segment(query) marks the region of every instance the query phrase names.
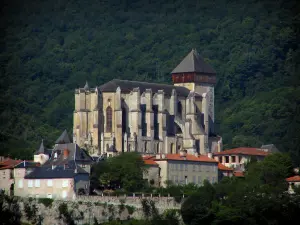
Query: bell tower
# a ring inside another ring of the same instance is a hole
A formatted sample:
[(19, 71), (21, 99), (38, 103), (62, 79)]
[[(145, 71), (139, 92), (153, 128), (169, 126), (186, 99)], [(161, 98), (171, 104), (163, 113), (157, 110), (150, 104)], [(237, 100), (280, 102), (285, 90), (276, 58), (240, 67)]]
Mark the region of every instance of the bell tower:
[(202, 102), (202, 111), (204, 114), (206, 124), (205, 129), (207, 133), (213, 132), (214, 116), (214, 87), (216, 83), (216, 72), (210, 65), (209, 66), (194, 48), (177, 66), (171, 73), (172, 77), (173, 84), (176, 86), (181, 86), (185, 87), (191, 91), (197, 93), (203, 97)]

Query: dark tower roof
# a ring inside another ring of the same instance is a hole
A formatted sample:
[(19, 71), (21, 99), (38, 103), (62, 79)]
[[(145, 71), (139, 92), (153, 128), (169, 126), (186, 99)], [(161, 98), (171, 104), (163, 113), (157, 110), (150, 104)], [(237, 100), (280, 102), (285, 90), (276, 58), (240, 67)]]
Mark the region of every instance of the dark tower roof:
[(88, 90), (89, 88), (88, 82), (86, 80), (86, 83), (84, 87), (85, 90)]
[(43, 139), (42, 141), (39, 148), (36, 152), (37, 154), (41, 154), (45, 152), (44, 144), (43, 143)]
[(55, 144), (62, 144), (71, 143), (69, 136), (66, 130), (64, 130), (62, 134), (60, 136), (56, 141)]
[(206, 64), (204, 60), (198, 53), (195, 49), (192, 49), (192, 50), (177, 66), (172, 72), (172, 74), (179, 73), (183, 73), (192, 72), (208, 74), (216, 74), (215, 70), (209, 65), (207, 63)]

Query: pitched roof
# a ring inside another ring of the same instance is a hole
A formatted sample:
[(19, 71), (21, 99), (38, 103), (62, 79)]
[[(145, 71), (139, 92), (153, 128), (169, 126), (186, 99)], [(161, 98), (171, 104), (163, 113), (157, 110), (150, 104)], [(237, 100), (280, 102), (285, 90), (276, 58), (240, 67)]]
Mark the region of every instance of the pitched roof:
[(235, 177), (244, 177), (244, 173), (241, 171), (234, 171), (233, 174)]
[(56, 141), (55, 143), (58, 144), (71, 143), (69, 136), (66, 130), (64, 130), (62, 134), (60, 136)]
[(86, 83), (84, 87), (85, 90), (89, 89), (89, 86), (87, 80)]
[(153, 156), (143, 156), (143, 160), (145, 164), (145, 165), (154, 166), (158, 166), (158, 164), (154, 161), (155, 157)]
[(0, 163), (0, 170), (3, 169), (11, 169), (15, 167), (15, 166), (21, 162), (22, 162), (22, 160), (18, 160), (8, 159)]
[(221, 163), (218, 163), (218, 168), (219, 170), (228, 171), (233, 171), (233, 169), (228, 167), (227, 167)]
[(241, 147), (239, 148), (238, 148), (227, 150), (220, 152), (216, 152), (212, 154), (217, 155), (231, 155), (236, 154), (245, 155), (262, 156), (267, 156), (269, 153), (262, 150), (258, 148)]
[(143, 92), (147, 89), (152, 89), (152, 92), (156, 92), (159, 90), (163, 90), (166, 95), (171, 96), (172, 94), (172, 90), (176, 90), (177, 95), (186, 97), (190, 94), (190, 90), (184, 87), (170, 85), (164, 84), (152, 83), (135, 81), (121, 80), (117, 79), (113, 79), (99, 87), (100, 91), (103, 92), (115, 92), (118, 87), (120, 87), (122, 93), (129, 93), (135, 88), (139, 88), (141, 93)]
[(35, 168), (40, 166), (40, 163), (31, 161), (25, 161), (25, 160), (21, 162), (14, 167), (15, 168)]
[(218, 163), (217, 161), (204, 155), (200, 155), (197, 157), (194, 155), (190, 155), (188, 154), (184, 157), (179, 154), (165, 154), (165, 158), (162, 158), (158, 159), (156, 158), (153, 160), (158, 161), (172, 160), (179, 161), (188, 161), (205, 162)]
[(287, 178), (286, 179), (287, 182), (300, 182), (300, 176), (298, 175), (297, 175)]
[(216, 74), (215, 70), (209, 65), (206, 63), (205, 62), (203, 58), (199, 55), (195, 49), (192, 49), (192, 50), (177, 66), (171, 73), (173, 74), (175, 73), (179, 73), (192, 72), (208, 74)]
[(25, 176), (25, 179), (41, 179), (58, 178), (56, 179), (65, 178), (72, 178), (76, 176), (78, 174), (84, 174), (88, 175), (88, 173), (80, 167), (78, 165), (77, 168), (67, 168), (63, 166), (57, 166), (54, 168), (47, 166), (49, 167), (40, 167), (33, 170), (34, 171)]

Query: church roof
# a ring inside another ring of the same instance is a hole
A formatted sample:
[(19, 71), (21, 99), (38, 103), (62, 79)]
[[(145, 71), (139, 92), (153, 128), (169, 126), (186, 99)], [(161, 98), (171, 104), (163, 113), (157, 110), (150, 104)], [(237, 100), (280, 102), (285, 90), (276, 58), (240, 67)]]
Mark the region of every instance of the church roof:
[(190, 94), (190, 90), (184, 87), (169, 85), (165, 84), (153, 83), (134, 81), (114, 79), (99, 87), (100, 91), (103, 92), (115, 92), (118, 87), (120, 87), (122, 93), (129, 93), (135, 88), (139, 88), (141, 93), (145, 91), (147, 89), (152, 89), (152, 92), (156, 92), (159, 90), (163, 90), (166, 95), (171, 96), (172, 94), (172, 90), (175, 89), (178, 96), (182, 96), (186, 97)]
[(45, 150), (43, 142), (43, 139), (42, 141), (39, 148), (36, 152), (35, 154), (42, 154), (46, 151)]
[(56, 140), (55, 144), (60, 144), (71, 143), (69, 136), (66, 130), (64, 130), (60, 137)]
[(193, 49), (177, 66), (172, 72), (172, 74), (177, 73), (194, 72), (198, 73), (211, 74), (216, 74), (215, 70), (209, 65), (206, 63), (205, 62), (203, 58), (199, 55), (195, 49)]

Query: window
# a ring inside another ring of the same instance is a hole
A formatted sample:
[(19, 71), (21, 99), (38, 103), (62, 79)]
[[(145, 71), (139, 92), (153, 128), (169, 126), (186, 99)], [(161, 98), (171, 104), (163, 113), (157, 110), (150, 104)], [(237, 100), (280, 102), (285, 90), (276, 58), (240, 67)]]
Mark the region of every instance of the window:
[(109, 105), (106, 110), (106, 132), (112, 132), (112, 109)]
[(183, 116), (182, 115), (182, 105), (180, 101), (178, 101), (177, 106), (177, 112), (179, 117)]
[(51, 198), (50, 199), (52, 198), (52, 194), (47, 194), (47, 198)]
[(209, 172), (210, 170), (210, 165), (206, 165), (206, 171)]
[(225, 163), (229, 163), (229, 156), (225, 156)]
[(66, 198), (67, 196), (67, 191), (64, 190), (62, 193), (62, 198)]
[(202, 183), (201, 176), (198, 176), (198, 184), (201, 185)]
[(219, 157), (219, 162), (223, 163), (222, 160), (222, 156)]
[(198, 167), (198, 171), (201, 172), (202, 168), (202, 166), (200, 164)]
[(68, 187), (68, 180), (63, 180), (62, 183), (62, 187)]
[(196, 171), (196, 165), (193, 165), (193, 171)]
[(217, 172), (217, 166), (215, 165), (213, 165), (213, 172)]
[(236, 161), (236, 156), (232, 156), (232, 163), (235, 163)]
[(196, 184), (196, 176), (193, 176), (193, 183)]
[(127, 152), (130, 152), (131, 148), (131, 145), (129, 143), (128, 147)]
[(18, 181), (18, 186), (19, 188), (23, 188), (23, 180), (22, 179)]
[(178, 184), (178, 176), (176, 174), (175, 179), (175, 184)]
[(183, 171), (183, 164), (180, 164), (180, 171)]
[(28, 187), (33, 187), (33, 180), (28, 180)]
[(47, 186), (49, 187), (53, 186), (53, 181), (51, 180), (47, 180)]
[(175, 169), (177, 172), (178, 168), (178, 164), (175, 164)]
[(156, 148), (156, 153), (159, 153), (159, 143), (157, 143)]
[(212, 178), (212, 183), (213, 183), (217, 182), (215, 181), (215, 177)]
[(147, 152), (147, 142), (145, 142), (144, 145), (144, 152)]
[(35, 187), (40, 187), (40, 180), (35, 180)]
[(185, 171), (188, 171), (188, 166), (189, 165), (185, 164)]

